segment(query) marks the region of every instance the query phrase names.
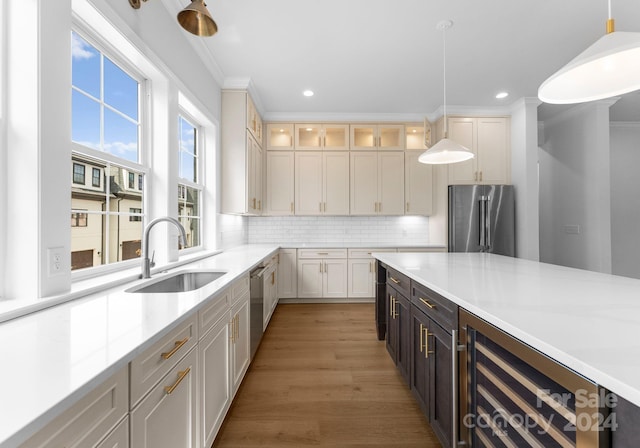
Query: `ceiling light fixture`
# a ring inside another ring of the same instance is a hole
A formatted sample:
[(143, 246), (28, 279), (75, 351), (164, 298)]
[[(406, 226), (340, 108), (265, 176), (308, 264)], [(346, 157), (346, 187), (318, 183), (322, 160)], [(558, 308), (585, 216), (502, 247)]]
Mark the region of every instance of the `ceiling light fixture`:
[(537, 94), (541, 101), (554, 104), (566, 104), (579, 103), (607, 98), (640, 89), (640, 32), (615, 32), (614, 20), (611, 14), (611, 0), (608, 3), (609, 18), (606, 23), (606, 34), (541, 84)]
[[(215, 23), (206, 7), (204, 0), (191, 0), (191, 4), (190, 4), (177, 14), (177, 19), (180, 25), (187, 31), (197, 36), (212, 36), (218, 31), (217, 24)], [(141, 1), (145, 2), (148, 0), (129, 0), (130, 5), (135, 9), (139, 9), (141, 6)]]
[(497, 99), (503, 99), (509, 96), (509, 94), (510, 93), (502, 91), (504, 92), (500, 92), (494, 97)]
[(314, 92), (310, 90), (305, 90), (304, 92), (303, 90), (303, 95), (307, 97), (310, 97), (314, 95)]
[(446, 44), (445, 40), (446, 30), (452, 27), (453, 22), (449, 20), (443, 20), (437, 24), (436, 28), (443, 31), (443, 85), (444, 99), (443, 103), (444, 113), (444, 137), (433, 146), (419, 156), (418, 161), (427, 164), (447, 164), (460, 162), (468, 160), (474, 157), (473, 152), (467, 148), (447, 138), (447, 124), (446, 101)]

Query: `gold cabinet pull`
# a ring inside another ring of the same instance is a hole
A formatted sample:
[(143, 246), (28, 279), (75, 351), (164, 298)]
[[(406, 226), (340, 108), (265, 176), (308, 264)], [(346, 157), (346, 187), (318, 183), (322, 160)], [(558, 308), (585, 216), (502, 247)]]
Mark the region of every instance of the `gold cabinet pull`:
[(392, 295), (388, 296), (390, 297), (390, 316), (393, 317), (394, 311), (393, 312), (393, 307), (394, 297)]
[(424, 333), (425, 349), (425, 359), (428, 359), (428, 355), (434, 352), (430, 352), (428, 346), (428, 340), (429, 334), (428, 329), (425, 325), (424, 329)]
[(317, 252), (317, 255), (323, 255), (327, 256), (330, 254), (327, 252)]
[(479, 173), (479, 179), (482, 183), (482, 174), (483, 174), (481, 170)]
[(229, 322), (230, 328), (231, 326), (230, 333), (230, 339), (233, 344), (235, 341), (235, 315), (234, 318)]
[(389, 278), (392, 282), (396, 284), (401, 284), (399, 283), (401, 282), (396, 279), (392, 277), (389, 277)]
[(161, 353), (162, 358), (166, 360), (172, 357), (182, 346), (188, 342), (189, 338), (190, 337), (187, 337), (182, 340), (178, 341), (175, 342), (174, 347), (171, 351), (167, 352)]
[(429, 302), (423, 298), (420, 297), (419, 300), (424, 304), (431, 309), (435, 309), (436, 307), (436, 305), (434, 305)]
[(406, 212), (410, 212), (410, 204), (408, 201), (406, 204)]
[(176, 382), (172, 385), (170, 386), (166, 386), (164, 389), (167, 395), (170, 395), (182, 381), (189, 373), (190, 371), (190, 367), (186, 369), (186, 370), (178, 372), (178, 378)]
[(239, 316), (238, 313), (235, 317), (236, 322), (235, 329), (236, 333), (235, 338), (236, 342), (238, 340), (240, 335), (239, 334), (240, 330), (239, 325)]
[(258, 200), (258, 210), (261, 210), (261, 200)]
[(420, 325), (420, 347), (419, 349), (421, 354), (424, 347), (424, 336), (423, 329), (424, 331), (424, 326), (421, 322)]
[(252, 201), (252, 207), (255, 211), (256, 207), (256, 198), (253, 198)]
[(290, 208), (291, 213), (295, 212), (294, 211), (294, 203), (292, 202), (291, 201)]
[(275, 271), (273, 271), (271, 275), (271, 284), (274, 285), (275, 283)]

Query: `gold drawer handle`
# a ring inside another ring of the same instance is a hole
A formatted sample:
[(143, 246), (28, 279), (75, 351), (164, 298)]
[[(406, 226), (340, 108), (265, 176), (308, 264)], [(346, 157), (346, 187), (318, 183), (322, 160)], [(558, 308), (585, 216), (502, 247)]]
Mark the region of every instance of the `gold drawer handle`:
[(164, 389), (167, 395), (170, 395), (181, 382), (189, 373), (190, 371), (190, 367), (186, 369), (186, 370), (178, 372), (178, 378), (176, 382), (172, 385), (170, 386), (166, 386)]
[(392, 277), (390, 277), (390, 279), (393, 283), (397, 284), (401, 284), (399, 283), (401, 282), (396, 279)]
[(329, 253), (327, 252), (317, 252), (317, 255), (329, 255)]
[(188, 342), (189, 338), (190, 337), (187, 337), (182, 340), (178, 341), (175, 342), (175, 346), (174, 347), (171, 351), (162, 353), (161, 356), (166, 360), (173, 356), (182, 346)]
[(426, 300), (420, 297), (419, 300), (431, 309), (435, 309), (436, 307), (437, 306), (430, 303)]

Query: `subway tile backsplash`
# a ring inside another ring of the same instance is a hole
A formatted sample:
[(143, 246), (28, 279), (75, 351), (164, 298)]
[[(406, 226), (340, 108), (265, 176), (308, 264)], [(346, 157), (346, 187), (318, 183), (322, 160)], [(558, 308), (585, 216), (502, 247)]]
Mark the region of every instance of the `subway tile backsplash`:
[(310, 216), (287, 216), (285, 217), (248, 217), (248, 243), (274, 243), (283, 245), (290, 244), (321, 243), (332, 243), (385, 244), (395, 244), (420, 245), (429, 244), (428, 227), (428, 217), (406, 216), (380, 217), (376, 216), (358, 217), (350, 216), (346, 217)]

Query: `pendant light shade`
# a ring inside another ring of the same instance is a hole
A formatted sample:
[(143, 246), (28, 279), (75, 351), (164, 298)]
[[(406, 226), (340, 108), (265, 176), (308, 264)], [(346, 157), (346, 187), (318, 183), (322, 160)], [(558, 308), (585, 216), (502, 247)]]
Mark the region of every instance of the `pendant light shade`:
[(447, 164), (465, 161), (473, 158), (474, 154), (467, 148), (447, 138), (444, 138), (440, 140), (433, 146), (419, 156), (418, 161), (427, 164)]
[(447, 138), (447, 124), (446, 101), (446, 45), (444, 37), (446, 30), (450, 28), (453, 24), (450, 20), (445, 20), (438, 23), (436, 28), (443, 31), (443, 92), (444, 99), (443, 103), (444, 113), (444, 137), (434, 145), (419, 156), (418, 161), (425, 164), (448, 164), (462, 162), (473, 158), (474, 154), (471, 150)]
[(192, 0), (191, 4), (186, 7), (176, 16), (179, 23), (184, 29), (197, 36), (213, 36), (218, 30), (217, 25), (209, 13), (203, 0)]
[(542, 83), (538, 91), (539, 100), (555, 104), (566, 104), (579, 103), (607, 98), (640, 89), (640, 33), (634, 32), (614, 32), (614, 21), (611, 17), (611, 6), (609, 1), (609, 19), (607, 23), (607, 33), (566, 65)]

